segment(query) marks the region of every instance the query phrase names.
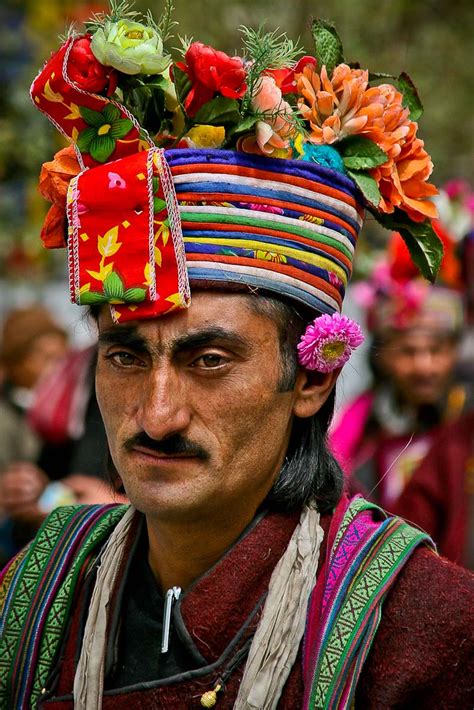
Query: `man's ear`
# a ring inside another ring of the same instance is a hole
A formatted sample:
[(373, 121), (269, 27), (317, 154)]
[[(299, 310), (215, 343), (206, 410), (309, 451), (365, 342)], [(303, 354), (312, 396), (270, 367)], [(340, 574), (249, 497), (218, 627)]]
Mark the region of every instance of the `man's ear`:
[(301, 369), (298, 373), (294, 392), (295, 394), (295, 399), (293, 407), (293, 414), (298, 417), (305, 418), (312, 416), (321, 408), (328, 398), (334, 386), (342, 368), (339, 368), (331, 372), (325, 373)]

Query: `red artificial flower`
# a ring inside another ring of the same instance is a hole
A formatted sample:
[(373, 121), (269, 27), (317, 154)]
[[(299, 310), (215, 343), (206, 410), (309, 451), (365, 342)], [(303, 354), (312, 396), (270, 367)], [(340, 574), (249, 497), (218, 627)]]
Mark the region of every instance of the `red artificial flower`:
[(185, 55), (185, 63), (181, 62), (177, 63), (178, 68), (187, 74), (191, 82), (191, 88), (185, 100), (184, 107), (188, 115), (193, 117), (202, 106), (208, 102), (217, 94), (233, 99), (238, 99), (244, 96), (247, 86), (245, 82), (246, 74), (242, 59), (235, 57), (230, 57), (226, 54), (200, 42), (195, 42), (190, 45)]
[(91, 35), (85, 35), (74, 42), (69, 56), (68, 69), (69, 78), (75, 83), (78, 88), (91, 93), (102, 93), (105, 89), (108, 96), (112, 95), (116, 88), (118, 80), (118, 75), (116, 71), (110, 67), (106, 67), (99, 62), (94, 55), (90, 47), (91, 41)]
[[(455, 290), (460, 290), (462, 287), (462, 265), (457, 250), (457, 245), (450, 235), (442, 226), (438, 220), (433, 220), (432, 223), (433, 228), (443, 245), (443, 256), (437, 280), (439, 284), (444, 285)], [(390, 272), (393, 278), (400, 282), (405, 282), (420, 275), (417, 268), (414, 264), (407, 247), (403, 239), (398, 233), (394, 233), (389, 243)]]
[(290, 93), (296, 93), (297, 87), (295, 79), (295, 75), (301, 73), (305, 66), (309, 65), (315, 68), (317, 64), (317, 59), (311, 56), (305, 55), (291, 68), (271, 69), (264, 72), (268, 75), (273, 77), (278, 87), (281, 91), (283, 95)]

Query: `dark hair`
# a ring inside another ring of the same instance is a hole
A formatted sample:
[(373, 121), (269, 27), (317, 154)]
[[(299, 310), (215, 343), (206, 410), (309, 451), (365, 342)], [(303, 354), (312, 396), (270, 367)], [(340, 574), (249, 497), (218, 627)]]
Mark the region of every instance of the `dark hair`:
[[(335, 392), (333, 391), (326, 402), (316, 414), (308, 418), (294, 418), (287, 454), (281, 470), (265, 502), (271, 507), (286, 510), (295, 510), (312, 501), (316, 502), (321, 513), (330, 512), (337, 504), (341, 496), (343, 488), (343, 474), (338, 464), (328, 449), (327, 434), (334, 410)], [(308, 322), (314, 318), (314, 314), (275, 297), (260, 294), (248, 300), (251, 310), (259, 315), (263, 315), (273, 320), (278, 328), (281, 359), (281, 376), (278, 389), (283, 392), (291, 390), (294, 386), (299, 366), (297, 356), (297, 344)], [(106, 479), (117, 491), (119, 477), (108, 454)], [(91, 314), (96, 317), (97, 311)]]
[[(267, 499), (270, 506), (287, 510), (298, 509), (312, 500), (316, 501), (321, 513), (330, 512), (336, 505), (342, 494), (344, 478), (340, 467), (328, 449), (327, 434), (334, 410), (335, 390), (316, 414), (308, 418), (294, 418), (290, 441), (284, 464)], [(250, 306), (254, 312), (267, 316), (277, 324), (279, 335), (282, 371), (279, 386), (281, 391), (288, 391), (294, 387), (299, 366), (297, 356), (297, 344), (307, 325), (316, 316), (305, 309), (297, 309), (294, 305), (273, 296), (260, 296), (249, 300)]]

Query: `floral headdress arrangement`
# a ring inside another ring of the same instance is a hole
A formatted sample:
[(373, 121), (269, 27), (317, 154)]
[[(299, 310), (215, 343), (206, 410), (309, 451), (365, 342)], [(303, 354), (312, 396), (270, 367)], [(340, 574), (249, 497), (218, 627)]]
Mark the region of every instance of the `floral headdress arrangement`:
[[(79, 162), (76, 171), (117, 160), (131, 153), (156, 148), (220, 149), (320, 165), (351, 179), (359, 191), (360, 200), (382, 225), (402, 235), (418, 268), (427, 279), (434, 280), (442, 255), (442, 245), (430, 225), (437, 212), (431, 197), (438, 191), (428, 181), (433, 165), (417, 133), (422, 107), (409, 76), (390, 77), (370, 74), (367, 70), (345, 63), (341, 41), (332, 25), (317, 19), (312, 26), (315, 45), (314, 56), (302, 56), (300, 48), (282, 33), (242, 28), (243, 56), (231, 56), (198, 42), (183, 40), (182, 60), (174, 62), (165, 47), (173, 29), (171, 0), (167, 0), (159, 23), (134, 11), (127, 3), (111, 1), (111, 13), (95, 15), (86, 25), (85, 35), (70, 34), (59, 53), (62, 64), (55, 65), (52, 57), (48, 80), (33, 85), (33, 100), (57, 125), (71, 120), (69, 136), (75, 144)], [(43, 237), (49, 247), (65, 243), (59, 232), (67, 182), (71, 179), (71, 155), (67, 148), (43, 176), (43, 193), (54, 203)], [(329, 368), (340, 366), (361, 336), (338, 315), (331, 330), (323, 315), (304, 337), (305, 353), (319, 335), (325, 343), (321, 357)], [(141, 288), (125, 289), (108, 274), (108, 300), (119, 302), (128, 293), (139, 301)], [(60, 89), (63, 81), (90, 100), (65, 103)], [(60, 120), (41, 104), (43, 100), (63, 111)], [(115, 188), (120, 187), (120, 175), (112, 179), (107, 173)], [(118, 249), (116, 235), (112, 239), (112, 249)], [(168, 201), (166, 195), (160, 195), (161, 205)], [(306, 357), (306, 367), (316, 358)], [(183, 297), (181, 305), (187, 305), (190, 299)], [(68, 76), (63, 75), (67, 63)]]

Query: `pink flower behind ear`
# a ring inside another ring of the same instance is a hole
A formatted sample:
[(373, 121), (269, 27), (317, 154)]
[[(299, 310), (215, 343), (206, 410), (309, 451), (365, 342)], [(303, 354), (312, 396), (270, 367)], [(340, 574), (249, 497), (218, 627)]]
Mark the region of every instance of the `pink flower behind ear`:
[(322, 315), (309, 324), (298, 345), (298, 358), (301, 365), (307, 369), (326, 373), (342, 367), (349, 358), (353, 350), (363, 342), (364, 338), (359, 325), (346, 316), (335, 313), (331, 315)]

